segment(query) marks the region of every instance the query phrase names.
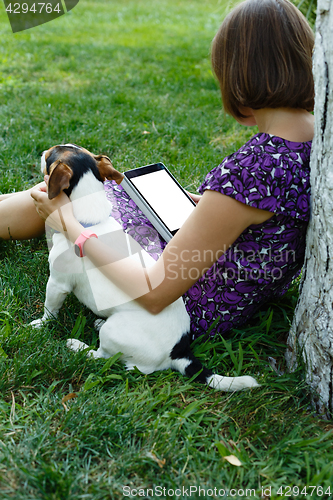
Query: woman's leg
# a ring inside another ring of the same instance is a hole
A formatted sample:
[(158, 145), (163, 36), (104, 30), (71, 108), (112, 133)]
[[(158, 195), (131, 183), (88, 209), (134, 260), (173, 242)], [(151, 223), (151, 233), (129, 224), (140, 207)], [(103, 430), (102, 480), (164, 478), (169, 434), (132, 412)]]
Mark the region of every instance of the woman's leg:
[[(37, 214), (33, 200), (30, 195), (31, 189), (30, 190), (10, 194), (0, 195), (0, 238), (7, 240), (10, 239), (19, 240), (30, 239), (42, 235), (45, 231), (45, 223)], [(45, 185), (43, 182), (39, 185)]]

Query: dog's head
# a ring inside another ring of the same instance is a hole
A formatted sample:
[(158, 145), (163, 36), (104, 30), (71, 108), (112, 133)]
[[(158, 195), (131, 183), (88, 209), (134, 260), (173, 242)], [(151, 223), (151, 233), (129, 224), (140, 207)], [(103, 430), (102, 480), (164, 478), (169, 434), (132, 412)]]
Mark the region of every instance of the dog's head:
[(84, 148), (71, 144), (53, 146), (48, 150), (43, 152), (41, 163), (42, 174), (49, 176), (48, 187), (48, 195), (49, 199), (53, 199), (63, 191), (69, 196), (83, 175), (89, 171), (93, 173), (97, 180), (103, 183), (106, 179), (115, 181), (120, 184), (124, 176), (113, 167), (110, 159), (104, 155), (94, 155)]

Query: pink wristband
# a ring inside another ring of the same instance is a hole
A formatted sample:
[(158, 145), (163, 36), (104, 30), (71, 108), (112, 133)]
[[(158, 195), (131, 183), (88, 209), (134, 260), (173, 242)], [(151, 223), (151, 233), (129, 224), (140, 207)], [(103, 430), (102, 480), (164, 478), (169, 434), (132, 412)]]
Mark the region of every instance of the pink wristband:
[(85, 242), (89, 239), (93, 237), (98, 238), (96, 234), (95, 235), (92, 231), (86, 230), (84, 230), (75, 241), (74, 246), (75, 254), (79, 257), (84, 257), (85, 255), (83, 251), (83, 249)]

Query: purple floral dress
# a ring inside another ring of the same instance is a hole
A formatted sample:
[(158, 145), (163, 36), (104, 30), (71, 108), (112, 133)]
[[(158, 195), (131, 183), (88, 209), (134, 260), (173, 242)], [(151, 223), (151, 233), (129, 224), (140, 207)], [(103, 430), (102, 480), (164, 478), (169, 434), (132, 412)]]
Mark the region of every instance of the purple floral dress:
[[(225, 158), (221, 164), (209, 172), (198, 191), (202, 194), (207, 189), (220, 192), (250, 206), (273, 212), (274, 216), (263, 223), (249, 226), (238, 238), (229, 249), (183, 296), (184, 302), (191, 319), (191, 336), (195, 338), (206, 333), (214, 322), (214, 327), (210, 329), (210, 334), (224, 333), (243, 324), (267, 301), (283, 295), (287, 290), (291, 282), (300, 272), (304, 259), (306, 231), (309, 219), (310, 195), (310, 173), (309, 169), (311, 142), (302, 143), (290, 142), (280, 138), (259, 132), (235, 153)], [(106, 193), (113, 206), (112, 214), (129, 234), (156, 259), (163, 251), (165, 244), (150, 223), (121, 187), (109, 181), (105, 183)]]

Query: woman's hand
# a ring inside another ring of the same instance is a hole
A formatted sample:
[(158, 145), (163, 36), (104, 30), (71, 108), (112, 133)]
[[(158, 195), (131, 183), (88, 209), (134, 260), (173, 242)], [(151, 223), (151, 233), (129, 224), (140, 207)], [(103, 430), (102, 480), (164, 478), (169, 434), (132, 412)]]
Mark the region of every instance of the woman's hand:
[(31, 197), (33, 198), (37, 213), (46, 223), (49, 226), (54, 229), (63, 233), (67, 231), (66, 222), (70, 222), (70, 220), (74, 218), (71, 202), (65, 193), (60, 193), (56, 198), (49, 200), (47, 192), (47, 184), (48, 178), (46, 175), (45, 180), (45, 185), (40, 185), (38, 188), (31, 191)]
[(198, 204), (198, 203), (202, 197), (202, 196), (197, 194), (191, 193), (187, 191), (186, 191), (187, 193), (193, 201), (197, 204)]

